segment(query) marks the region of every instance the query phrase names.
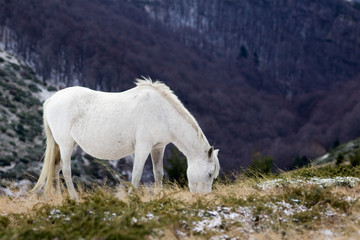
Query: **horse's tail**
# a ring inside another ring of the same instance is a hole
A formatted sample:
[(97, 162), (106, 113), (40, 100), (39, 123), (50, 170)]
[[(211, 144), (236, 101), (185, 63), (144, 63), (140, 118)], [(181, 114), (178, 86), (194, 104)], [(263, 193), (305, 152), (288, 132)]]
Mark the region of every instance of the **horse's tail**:
[(52, 133), (45, 115), (45, 110), (48, 103), (49, 99), (44, 102), (43, 108), (44, 113), (43, 118), (44, 127), (46, 138), (46, 149), (44, 159), (44, 164), (42, 168), (41, 173), (38, 180), (36, 184), (32, 190), (32, 192), (37, 192), (41, 190), (45, 183), (44, 193), (50, 193), (52, 189), (54, 180), (55, 169), (55, 165), (60, 159), (60, 153), (58, 144), (54, 140)]

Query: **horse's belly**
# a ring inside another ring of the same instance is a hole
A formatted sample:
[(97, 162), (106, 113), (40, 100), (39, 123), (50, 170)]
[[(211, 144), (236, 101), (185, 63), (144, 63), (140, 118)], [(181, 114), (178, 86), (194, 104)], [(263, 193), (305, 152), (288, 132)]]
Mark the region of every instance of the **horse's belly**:
[(116, 160), (122, 158), (131, 154), (134, 152), (132, 145), (127, 144), (129, 145), (121, 146), (117, 146), (112, 148), (108, 148), (100, 149), (92, 147), (84, 147), (80, 146), (85, 152), (92, 156), (96, 158), (107, 160)]
[(115, 130), (109, 132), (106, 128), (102, 128), (97, 131), (87, 129), (80, 134), (76, 131), (72, 131), (72, 135), (76, 143), (87, 153), (92, 156), (100, 159), (111, 160), (115, 160), (129, 155), (134, 152), (134, 145), (132, 139), (129, 134), (125, 135)]
[(88, 154), (96, 158), (107, 160), (116, 160), (122, 158), (131, 154), (135, 151), (134, 150), (133, 144), (128, 143), (126, 144), (120, 145), (122, 144), (117, 144), (105, 145), (99, 142), (93, 144), (77, 142), (80, 147)]

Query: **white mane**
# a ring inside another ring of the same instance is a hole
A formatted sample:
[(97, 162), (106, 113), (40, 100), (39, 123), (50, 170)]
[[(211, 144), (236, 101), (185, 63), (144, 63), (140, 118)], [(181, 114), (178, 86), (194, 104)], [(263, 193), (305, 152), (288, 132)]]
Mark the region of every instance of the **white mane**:
[(198, 137), (203, 139), (208, 143), (206, 138), (201, 129), (195, 118), (192, 115), (184, 106), (178, 98), (168, 86), (162, 82), (158, 81), (153, 82), (150, 78), (147, 78), (143, 77), (143, 79), (136, 79), (135, 85), (140, 86), (148, 86), (153, 88), (157, 90), (163, 97), (169, 101), (178, 112), (181, 115), (192, 125), (195, 130), (197, 130), (198, 136)]

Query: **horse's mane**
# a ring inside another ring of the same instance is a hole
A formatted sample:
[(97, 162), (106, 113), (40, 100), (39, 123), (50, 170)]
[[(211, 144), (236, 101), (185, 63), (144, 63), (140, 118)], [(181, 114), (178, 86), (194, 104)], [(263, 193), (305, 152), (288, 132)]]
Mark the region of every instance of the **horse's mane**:
[(155, 89), (176, 109), (178, 113), (184, 117), (192, 126), (197, 132), (199, 138), (201, 138), (205, 140), (207, 144), (208, 144), (207, 140), (200, 127), (196, 120), (192, 115), (184, 106), (178, 98), (168, 86), (162, 82), (158, 81), (153, 82), (150, 78), (147, 78), (143, 77), (143, 79), (136, 79), (135, 84), (138, 86), (147, 86), (151, 87)]

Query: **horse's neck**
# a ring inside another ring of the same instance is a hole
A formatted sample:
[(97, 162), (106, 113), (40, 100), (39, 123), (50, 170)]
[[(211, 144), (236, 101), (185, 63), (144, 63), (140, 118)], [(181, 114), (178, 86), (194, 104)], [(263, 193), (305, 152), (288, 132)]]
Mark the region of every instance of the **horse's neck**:
[(198, 131), (188, 123), (180, 124), (181, 128), (176, 128), (176, 132), (173, 133), (175, 137), (173, 141), (175, 145), (188, 159), (191, 158), (201, 157), (201, 156), (206, 154), (206, 152), (210, 147), (209, 143), (204, 135), (200, 136)]

